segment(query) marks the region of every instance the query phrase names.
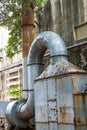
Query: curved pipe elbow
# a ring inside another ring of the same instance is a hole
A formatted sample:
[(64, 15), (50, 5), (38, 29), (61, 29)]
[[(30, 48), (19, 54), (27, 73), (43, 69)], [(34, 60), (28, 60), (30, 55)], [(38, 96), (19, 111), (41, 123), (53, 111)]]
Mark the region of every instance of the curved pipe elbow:
[(31, 46), (29, 51), (27, 60), (28, 68), (28, 84), (30, 92), (30, 95), (27, 101), (27, 103), (20, 107), (19, 112), (19, 117), (22, 119), (26, 119), (30, 118), (29, 119), (34, 116), (34, 95), (32, 91), (33, 91), (34, 87), (34, 80), (42, 73), (43, 69), (43, 65), (42, 63), (44, 55), (46, 49), (49, 49), (51, 58), (51, 62), (54, 63), (59, 59), (61, 58), (59, 57), (62, 57), (66, 59), (67, 59), (67, 50), (64, 42), (61, 38), (60, 36), (53, 32), (47, 31), (48, 32), (44, 32), (37, 36), (37, 37), (33, 42)]
[(52, 56), (52, 62), (54, 58), (54, 57), (58, 57), (56, 60), (61, 56), (67, 57), (68, 55), (65, 43), (64, 42), (61, 37), (57, 34), (53, 32), (47, 31), (45, 32), (44, 32), (38, 35), (36, 38), (33, 42), (31, 46), (30, 50), (28, 54), (28, 58), (27, 62), (28, 64), (37, 63), (42, 63), (43, 57), (46, 49), (49, 49), (50, 55), (51, 58)]

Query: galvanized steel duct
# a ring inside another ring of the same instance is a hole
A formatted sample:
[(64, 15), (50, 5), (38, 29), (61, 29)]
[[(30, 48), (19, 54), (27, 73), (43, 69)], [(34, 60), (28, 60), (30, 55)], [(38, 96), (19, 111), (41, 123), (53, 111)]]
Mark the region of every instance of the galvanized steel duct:
[[(37, 36), (37, 37), (33, 42), (31, 46), (29, 51), (27, 63), (28, 75), (28, 86), (29, 96), (27, 101), (25, 104), (22, 100), (22, 103), (18, 103), (16, 109), (15, 107), (16, 111), (17, 115), (16, 114), (16, 119), (18, 118), (23, 121), (23, 120), (25, 121), (26, 119), (26, 121), (32, 118), (33, 116), (34, 118), (34, 108), (35, 110), (34, 105), (34, 80), (40, 75), (43, 70), (43, 60), (44, 54), (46, 49), (49, 49), (50, 55), (50, 62), (51, 64), (55, 64), (58, 60), (62, 60), (63, 59), (67, 60), (67, 50), (64, 42), (61, 38), (60, 36), (53, 32), (47, 31), (45, 32), (44, 32)], [(9, 122), (8, 110), (6, 114)], [(12, 122), (16, 122), (14, 121), (12, 121)], [(25, 89), (24, 87), (23, 89)], [(11, 122), (11, 118), (10, 120)]]

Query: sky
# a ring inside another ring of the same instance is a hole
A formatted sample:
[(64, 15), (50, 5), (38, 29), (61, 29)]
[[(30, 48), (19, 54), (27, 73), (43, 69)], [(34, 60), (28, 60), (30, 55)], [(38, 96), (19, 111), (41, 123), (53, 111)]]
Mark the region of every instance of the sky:
[(0, 48), (4, 48), (7, 43), (8, 39), (8, 30), (6, 28), (2, 27), (0, 29)]

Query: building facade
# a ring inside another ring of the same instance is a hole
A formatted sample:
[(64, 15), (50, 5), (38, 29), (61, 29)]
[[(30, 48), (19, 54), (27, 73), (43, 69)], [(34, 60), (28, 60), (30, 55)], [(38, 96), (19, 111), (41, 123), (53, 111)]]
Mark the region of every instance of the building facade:
[(13, 100), (14, 98), (14, 97), (8, 94), (7, 95), (7, 90), (8, 88), (18, 84), (18, 86), (21, 90), (22, 86), (22, 57), (21, 53), (17, 55), (16, 55), (11, 59), (7, 58), (6, 56), (5, 49), (4, 49), (7, 43), (8, 37), (8, 30), (5, 28), (0, 28), (0, 46), (2, 59), (0, 63), (0, 101), (6, 101)]

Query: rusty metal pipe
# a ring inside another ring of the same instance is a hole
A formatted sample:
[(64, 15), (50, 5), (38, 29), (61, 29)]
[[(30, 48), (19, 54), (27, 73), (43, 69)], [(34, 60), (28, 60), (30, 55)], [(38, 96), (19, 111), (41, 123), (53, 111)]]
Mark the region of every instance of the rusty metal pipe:
[(20, 107), (19, 112), (19, 114), (18, 114), (21, 119), (29, 119), (34, 116), (34, 90), (33, 92), (34, 86), (34, 80), (40, 75), (43, 70), (43, 57), (46, 49), (49, 49), (51, 58), (51, 64), (54, 64), (56, 61), (64, 59), (67, 60), (67, 50), (64, 42), (60, 37), (60, 36), (55, 33), (48, 31), (46, 32), (44, 32), (37, 36), (37, 37), (33, 42), (30, 48), (30, 52), (29, 50), (27, 65), (28, 63), (28, 86), (30, 91), (29, 93), (29, 97), (27, 101), (24, 105)]

